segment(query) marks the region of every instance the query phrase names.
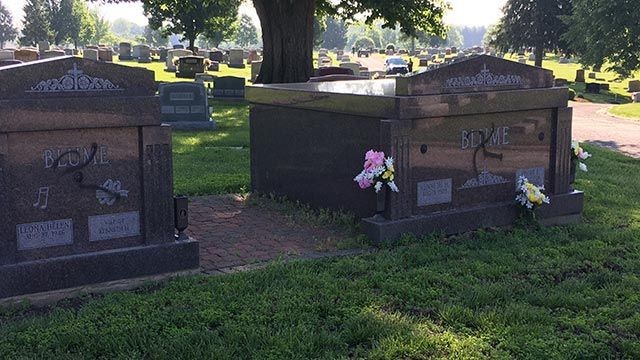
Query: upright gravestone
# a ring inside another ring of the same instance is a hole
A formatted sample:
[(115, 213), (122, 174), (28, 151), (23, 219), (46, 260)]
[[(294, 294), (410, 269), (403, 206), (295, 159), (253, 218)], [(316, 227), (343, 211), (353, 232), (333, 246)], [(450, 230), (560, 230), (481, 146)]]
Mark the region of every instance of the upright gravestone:
[(224, 55), (222, 51), (218, 50), (213, 50), (215, 51), (211, 51), (210, 54), (209, 59), (216, 62), (221, 63), (223, 62), (223, 57)]
[(579, 69), (577, 70), (576, 71), (576, 75), (575, 82), (585, 83), (585, 70), (583, 69)]
[(99, 57), (98, 50), (94, 49), (85, 49), (83, 52), (83, 58), (98, 61), (99, 59)]
[(171, 140), (170, 128), (161, 126), (154, 74), (148, 70), (92, 61), (76, 57), (61, 57), (0, 69), (0, 165), (0, 219), (0, 298), (9, 297), (198, 268), (198, 243), (194, 241), (177, 241), (174, 235)]
[(39, 41), (38, 44), (38, 50), (40, 54), (44, 54), (46, 51), (50, 50), (50, 46), (49, 42), (45, 40), (46, 41)]
[(147, 45), (138, 45), (138, 63), (151, 63), (152, 61), (151, 54), (151, 50), (149, 46)]
[(340, 63), (340, 67), (347, 68), (352, 70), (354, 75), (359, 76), (360, 72), (360, 65), (359, 63), (349, 62), (342, 62), (344, 63)]
[(98, 51), (98, 56), (100, 61), (111, 62), (113, 61), (113, 52), (111, 49), (107, 48), (100, 48)]
[(176, 77), (185, 78), (195, 79), (196, 74), (203, 73), (206, 71), (204, 63), (204, 57), (190, 55), (192, 56), (185, 56), (179, 58), (176, 70)]
[(640, 92), (640, 80), (631, 80), (629, 81), (628, 90), (630, 92)]
[(184, 45), (180, 44), (176, 44), (172, 46), (174, 50), (175, 49), (184, 49)]
[(176, 69), (177, 62), (180, 57), (188, 56), (192, 56), (192, 52), (184, 49), (170, 49), (172, 50), (168, 50), (166, 61), (166, 70), (174, 72)]
[(162, 62), (166, 62), (167, 57), (168, 55), (168, 51), (170, 51), (166, 48), (162, 47), (159, 50), (159, 60)]
[(244, 99), (245, 95), (245, 79), (237, 77), (229, 76), (224, 77), (219, 77), (215, 79), (214, 84), (214, 88), (213, 92), (214, 98), (224, 100), (237, 100)]
[[(583, 204), (583, 194), (570, 189), (571, 135), (572, 109), (568, 107), (568, 88), (553, 87), (553, 75), (551, 71), (485, 55), (481, 55), (410, 76), (391, 79), (315, 83), (258, 85), (247, 87), (247, 97), (251, 104), (251, 180), (253, 192), (272, 193), (320, 207), (348, 210), (363, 216), (363, 230), (375, 241), (398, 239), (403, 233), (425, 234), (433, 232), (456, 233), (484, 227), (507, 225), (516, 220), (516, 182), (520, 176), (526, 176), (532, 183), (545, 186), (551, 202), (537, 211), (538, 218), (545, 224), (579, 222)], [(370, 149), (381, 150), (395, 159), (395, 182), (401, 192), (389, 192), (380, 199), (385, 216), (375, 217), (377, 199), (373, 190), (361, 191), (352, 179), (362, 170), (363, 154)], [(331, 192), (324, 191), (323, 185), (327, 178), (331, 177)]]
[(36, 49), (28, 48), (23, 48), (16, 50), (14, 53), (15, 59), (18, 60), (25, 62), (35, 61), (39, 59), (39, 54), (37, 50)]
[(123, 61), (131, 60), (133, 59), (132, 52), (131, 44), (127, 42), (121, 42), (119, 45), (119, 60)]
[(65, 52), (62, 50), (48, 50), (41, 54), (41, 59), (47, 59), (57, 57), (66, 56)]
[(251, 63), (251, 81), (254, 82), (255, 82), (261, 70), (262, 65), (262, 61), (255, 61)]
[(244, 60), (243, 51), (242, 49), (232, 49), (230, 50), (229, 51), (229, 62), (228, 66), (231, 68), (245, 68)]
[(183, 130), (209, 130), (217, 128), (215, 122), (211, 120), (209, 110), (208, 99), (205, 87), (203, 83), (189, 82), (174, 82), (172, 83), (164, 83), (159, 86), (159, 91), (161, 103), (161, 118), (164, 123), (170, 124), (173, 128)]
[(140, 44), (136, 45), (135, 44), (132, 48), (132, 58), (134, 59), (138, 59), (140, 56), (140, 50), (142, 45)]
[(15, 58), (15, 51), (11, 50), (0, 50), (0, 60), (14, 60)]

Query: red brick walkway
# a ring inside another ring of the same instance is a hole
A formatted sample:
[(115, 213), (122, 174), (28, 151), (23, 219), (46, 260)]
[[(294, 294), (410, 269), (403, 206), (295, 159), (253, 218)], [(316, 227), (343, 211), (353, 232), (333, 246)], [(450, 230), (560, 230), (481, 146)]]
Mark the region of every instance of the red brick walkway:
[(256, 263), (261, 263), (278, 258), (319, 257), (335, 254), (335, 242), (344, 235), (338, 230), (302, 224), (294, 223), (283, 213), (247, 202), (242, 197), (235, 195), (195, 197), (190, 199), (189, 210), (189, 226), (187, 233), (200, 242), (200, 261), (203, 272), (209, 273), (224, 272), (230, 269)]

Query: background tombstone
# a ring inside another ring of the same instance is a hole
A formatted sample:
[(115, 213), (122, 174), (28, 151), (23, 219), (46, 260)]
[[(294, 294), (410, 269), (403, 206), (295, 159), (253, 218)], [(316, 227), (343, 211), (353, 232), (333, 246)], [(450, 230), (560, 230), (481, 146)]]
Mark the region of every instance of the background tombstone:
[(140, 56), (140, 50), (142, 46), (142, 44), (137, 44), (132, 47), (132, 53), (131, 55), (133, 59), (138, 59)]
[(119, 60), (124, 61), (131, 60), (133, 59), (132, 52), (131, 44), (127, 42), (121, 42), (119, 45)]
[(224, 55), (222, 51), (218, 50), (214, 50), (210, 52), (209, 60), (221, 63), (223, 62), (223, 57)]
[(177, 60), (181, 57), (187, 56), (191, 56), (192, 52), (188, 50), (184, 49), (169, 49), (167, 55), (166, 61), (165, 63), (167, 72), (168, 71), (175, 72), (176, 70), (176, 64)]
[(174, 236), (171, 139), (170, 128), (161, 126), (153, 71), (72, 57), (61, 57), (0, 69), (0, 142), (0, 196), (2, 203), (0, 211), (0, 298), (10, 297), (140, 277), (178, 272), (198, 268), (198, 243), (192, 240), (177, 242)]
[(23, 62), (19, 60), (13, 59), (6, 59), (4, 60), (0, 60), (0, 67), (3, 67), (13, 65), (22, 64)]
[(175, 49), (184, 49), (184, 45), (180, 44), (176, 44), (172, 46), (174, 50)]
[(37, 45), (38, 45), (38, 50), (40, 54), (42, 54), (47, 51), (50, 50), (50, 46), (49, 42), (45, 40), (46, 41), (39, 41)]
[(245, 79), (237, 77), (229, 76), (215, 78), (214, 84), (214, 88), (213, 92), (214, 98), (218, 99), (227, 100), (243, 100), (245, 96)]
[(262, 64), (262, 61), (255, 61), (251, 63), (251, 81), (254, 82), (255, 82), (260, 72)]
[(39, 59), (39, 54), (37, 50), (29, 48), (23, 48), (15, 51), (14, 54), (15, 59), (18, 60), (25, 62), (35, 61)]
[(159, 90), (161, 105), (161, 118), (163, 122), (171, 125), (174, 129), (187, 130), (211, 130), (216, 128), (216, 124), (210, 117), (207, 93), (203, 83), (191, 82), (174, 82), (172, 83), (164, 83), (159, 86)]
[(631, 92), (640, 92), (640, 80), (630, 80), (629, 82), (628, 91)]
[(256, 61), (260, 61), (260, 58), (258, 54), (257, 50), (253, 49), (255, 50), (250, 50), (249, 53), (247, 60), (247, 64), (251, 64)]
[(189, 55), (191, 56), (183, 56), (178, 59), (178, 64), (176, 70), (176, 77), (185, 78), (195, 79), (196, 74), (200, 73), (204, 73), (206, 71), (204, 63), (205, 57), (199, 56)]
[(162, 62), (166, 62), (166, 61), (168, 54), (169, 49), (162, 47), (159, 50), (159, 60)]
[[(570, 189), (570, 158), (572, 109), (568, 107), (568, 88), (553, 86), (553, 75), (551, 71), (485, 55), (475, 57), (409, 76), (390, 79), (315, 83), (255, 85), (247, 87), (247, 97), (250, 102), (251, 160), (252, 191), (276, 194), (320, 208), (343, 209), (362, 216), (362, 229), (374, 241), (396, 240), (405, 232), (420, 235), (433, 232), (456, 233), (492, 226), (509, 225), (517, 219), (517, 208), (514, 201), (517, 176), (526, 174), (533, 182), (546, 187), (551, 203), (540, 208), (536, 215), (545, 225), (580, 221), (584, 195)], [(381, 150), (394, 158), (399, 193), (388, 193), (379, 199), (384, 203), (384, 217), (374, 217), (378, 198), (372, 189), (362, 192), (352, 178), (362, 169), (362, 157), (368, 149)], [(322, 185), (328, 175), (332, 178), (332, 192), (325, 192)], [(321, 165), (308, 167), (318, 158), (329, 159)]]
[(66, 56), (65, 52), (62, 50), (48, 50), (41, 54), (41, 59), (47, 59), (57, 57)]
[(340, 67), (347, 68), (352, 70), (354, 75), (357, 76), (359, 76), (360, 72), (360, 67), (361, 67), (359, 63), (351, 62), (344, 62), (339, 64)]
[(576, 75), (575, 82), (585, 83), (585, 70), (583, 69), (577, 69), (576, 71)]
[(139, 45), (138, 49), (139, 53), (138, 59), (138, 63), (151, 63), (152, 61), (151, 54), (151, 50), (149, 46), (147, 45)]
[(69, 48), (65, 48), (64, 51), (65, 55), (68, 56), (73, 56), (74, 54), (74, 49)]
[(197, 55), (202, 57), (206, 59), (209, 59), (210, 55), (210, 51), (205, 49), (199, 49), (197, 53)]
[(102, 61), (108, 62), (112, 62), (113, 60), (113, 52), (111, 49), (107, 48), (100, 48), (98, 51), (99, 60)]
[(83, 58), (98, 61), (99, 59), (98, 50), (94, 49), (85, 49), (83, 52)]
[(229, 51), (229, 62), (228, 66), (232, 68), (245, 68), (243, 53), (244, 53), (242, 49), (232, 49), (230, 50)]
[(11, 50), (4, 50), (0, 49), (0, 60), (14, 60), (15, 58), (15, 51)]

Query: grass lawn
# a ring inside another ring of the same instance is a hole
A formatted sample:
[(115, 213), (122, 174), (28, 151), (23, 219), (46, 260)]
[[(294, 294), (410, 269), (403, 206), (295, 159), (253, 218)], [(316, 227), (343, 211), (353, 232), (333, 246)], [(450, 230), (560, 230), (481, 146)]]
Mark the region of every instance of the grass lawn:
[(213, 116), (217, 123), (217, 129), (213, 131), (190, 132), (182, 131), (173, 131), (173, 138), (174, 192), (181, 195), (195, 195), (248, 192), (250, 183), (248, 106), (244, 104), (239, 104), (215, 102)]
[(640, 103), (633, 103), (629, 104), (619, 105), (611, 108), (610, 112), (614, 115), (629, 118), (636, 119), (640, 119)]
[[(0, 359), (36, 358), (209, 359), (373, 358), (377, 359), (476, 358), (584, 359), (609, 358), (640, 358), (640, 161), (592, 146), (585, 146), (595, 157), (588, 160), (590, 172), (579, 174), (576, 187), (586, 191), (585, 224), (566, 227), (543, 228), (521, 225), (512, 229), (486, 230), (448, 238), (434, 235), (419, 239), (407, 238), (404, 246), (386, 247), (373, 254), (351, 258), (274, 264), (262, 270), (217, 277), (192, 276), (134, 292), (111, 293), (102, 297), (66, 301), (46, 310), (10, 309), (0, 310)], [(185, 133), (175, 140), (187, 149), (189, 136)]]

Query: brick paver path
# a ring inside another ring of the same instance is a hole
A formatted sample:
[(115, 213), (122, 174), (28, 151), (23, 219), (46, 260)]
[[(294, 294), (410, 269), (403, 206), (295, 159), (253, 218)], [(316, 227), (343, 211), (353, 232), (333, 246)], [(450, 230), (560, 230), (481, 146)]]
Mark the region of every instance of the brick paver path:
[(294, 223), (286, 214), (270, 209), (245, 202), (242, 197), (235, 195), (194, 197), (190, 199), (189, 210), (189, 226), (187, 233), (200, 242), (200, 255), (201, 269), (206, 273), (214, 273), (251, 264), (260, 263), (279, 258), (301, 258), (339, 255), (343, 253), (335, 250), (335, 242), (345, 235), (338, 230), (306, 224)]

